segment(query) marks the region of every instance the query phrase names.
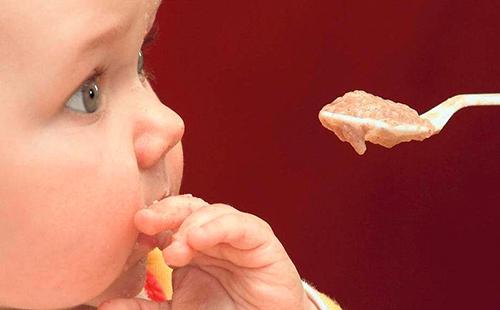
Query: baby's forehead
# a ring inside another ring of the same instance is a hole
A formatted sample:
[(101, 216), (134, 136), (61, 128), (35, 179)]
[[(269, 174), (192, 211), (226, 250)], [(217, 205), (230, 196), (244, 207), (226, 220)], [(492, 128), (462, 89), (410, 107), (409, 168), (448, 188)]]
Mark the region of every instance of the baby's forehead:
[(46, 26), (49, 22), (54, 30), (60, 27), (65, 27), (62, 29), (70, 29), (73, 27), (68, 27), (70, 22), (77, 26), (79, 21), (95, 22), (92, 24), (87, 23), (87, 30), (91, 31), (93, 27), (97, 27), (101, 24), (105, 24), (112, 20), (117, 24), (130, 25), (131, 23), (142, 22), (147, 26), (151, 23), (162, 0), (57, 0), (53, 1), (39, 0), (2, 0), (0, 3), (0, 24), (3, 30), (8, 29), (3, 26), (22, 24), (28, 22), (33, 25), (42, 26)]
[[(25, 51), (17, 50), (17, 55), (22, 57), (23, 52), (36, 54), (38, 47), (47, 46), (51, 41), (58, 42), (59, 48), (66, 48), (65, 43), (70, 42), (74, 45), (78, 40), (82, 44), (100, 43), (104, 40), (95, 40), (100, 34), (117, 36), (133, 28), (145, 32), (140, 35), (145, 35), (153, 23), (156, 12), (162, 0), (57, 0), (53, 1), (39, 0), (0, 0), (0, 30), (0, 41), (15, 49), (25, 46), (30, 48)], [(105, 35), (99, 39), (106, 39)]]
[(143, 23), (146, 33), (154, 20), (155, 14), (161, 3), (161, 0), (72, 0), (68, 1), (60, 0), (62, 6), (66, 6), (61, 12), (68, 17), (72, 17), (77, 20), (83, 16), (96, 22), (92, 26), (96, 27), (100, 24), (106, 24), (110, 21), (120, 27), (130, 27), (137, 23)]

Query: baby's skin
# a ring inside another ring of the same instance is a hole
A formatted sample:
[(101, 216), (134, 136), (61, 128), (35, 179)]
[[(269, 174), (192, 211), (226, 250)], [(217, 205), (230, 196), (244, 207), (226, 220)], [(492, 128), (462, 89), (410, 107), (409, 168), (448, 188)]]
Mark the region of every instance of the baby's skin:
[[(145, 36), (151, 31), (160, 0), (1, 0), (0, 5), (0, 184), (0, 309), (67, 309), (100, 308), (105, 310), (126, 309), (315, 309), (305, 292), (298, 272), (266, 221), (223, 204), (211, 204), (189, 195), (179, 195), (183, 170), (182, 138), (184, 133), (184, 121), (170, 107), (159, 100), (147, 79), (142, 66)], [(156, 245), (162, 249), (167, 263), (174, 267), (173, 278), (174, 293), (172, 301), (160, 304), (134, 298), (144, 286), (146, 256)]]
[(272, 231), (271, 227), (263, 220), (253, 215), (239, 211), (227, 204), (209, 204), (201, 199), (187, 194), (164, 199), (150, 208), (141, 210), (135, 216), (134, 221), (139, 231), (152, 236), (168, 230), (175, 232), (164, 241), (167, 245), (163, 251), (167, 263), (171, 266), (176, 266), (173, 275), (174, 296), (172, 301), (161, 305), (140, 299), (117, 299), (103, 304), (99, 309), (105, 310), (122, 309), (316, 309), (305, 294), (298, 273), (283, 247)]

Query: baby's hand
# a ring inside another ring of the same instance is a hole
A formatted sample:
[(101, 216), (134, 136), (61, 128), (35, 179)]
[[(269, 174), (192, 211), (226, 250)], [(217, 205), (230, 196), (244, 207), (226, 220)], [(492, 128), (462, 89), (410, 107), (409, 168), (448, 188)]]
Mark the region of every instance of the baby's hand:
[[(163, 251), (167, 264), (174, 267), (173, 280), (174, 292), (172, 302), (161, 305), (166, 309), (288, 309), (316, 309), (306, 295), (298, 273), (283, 247), (268, 224), (256, 216), (241, 212), (225, 204), (209, 204), (202, 200), (188, 195), (167, 198), (147, 209), (140, 210), (135, 216), (135, 223), (140, 232), (153, 235), (169, 230), (173, 231), (172, 241)], [(103, 305), (102, 309), (158, 309), (160, 305), (138, 300), (119, 299)]]

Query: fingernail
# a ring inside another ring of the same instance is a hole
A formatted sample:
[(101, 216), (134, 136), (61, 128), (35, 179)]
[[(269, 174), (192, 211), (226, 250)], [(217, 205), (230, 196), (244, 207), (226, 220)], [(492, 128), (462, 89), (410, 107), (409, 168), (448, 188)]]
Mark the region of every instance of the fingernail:
[(193, 195), (188, 193), (189, 194), (184, 194), (181, 196), (189, 197), (193, 197)]

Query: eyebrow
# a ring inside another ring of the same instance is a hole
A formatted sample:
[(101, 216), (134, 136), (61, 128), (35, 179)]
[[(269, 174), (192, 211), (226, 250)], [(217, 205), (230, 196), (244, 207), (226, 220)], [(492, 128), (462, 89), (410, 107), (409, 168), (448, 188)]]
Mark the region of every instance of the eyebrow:
[[(103, 31), (92, 37), (87, 40), (83, 45), (83, 50), (93, 50), (110, 42), (114, 41), (121, 36), (128, 30), (126, 26), (122, 23), (117, 23), (110, 26)], [(148, 32), (145, 37), (143, 41), (142, 47), (146, 47), (152, 44), (156, 38), (159, 29), (158, 24), (156, 19)]]
[(106, 43), (114, 41), (124, 33), (128, 30), (122, 24), (118, 23), (107, 28), (103, 31), (94, 36), (90, 37), (82, 46), (84, 51), (93, 50), (103, 45)]

